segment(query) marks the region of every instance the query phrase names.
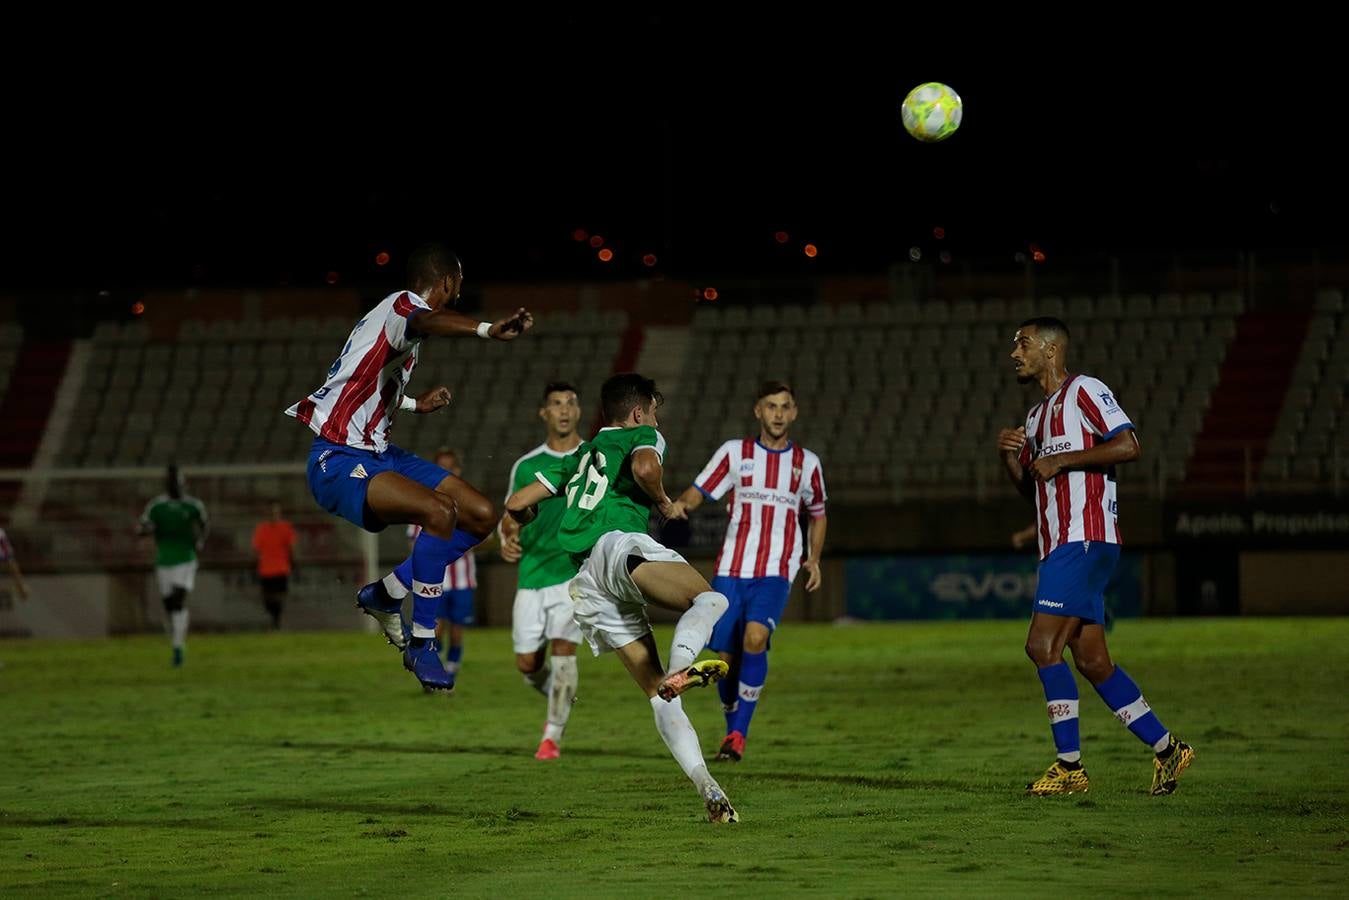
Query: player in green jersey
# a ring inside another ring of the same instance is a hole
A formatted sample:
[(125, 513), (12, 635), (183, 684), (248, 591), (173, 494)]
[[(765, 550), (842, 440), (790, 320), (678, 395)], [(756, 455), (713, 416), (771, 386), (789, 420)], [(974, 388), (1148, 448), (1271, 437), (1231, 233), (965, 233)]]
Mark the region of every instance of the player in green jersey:
[(189, 614), (186, 604), (187, 594), (193, 589), (197, 567), (197, 552), (203, 546), (208, 526), (206, 510), (201, 501), (184, 493), (184, 483), (176, 466), (170, 465), (167, 474), (167, 493), (156, 496), (148, 502), (140, 518), (140, 534), (153, 535), (156, 546), (155, 570), (172, 640), (174, 667), (183, 665)]
[[(500, 525), (502, 558), (508, 562), (519, 562), (517, 589), (512, 614), (512, 634), (516, 663), (527, 684), (547, 697), (547, 716), (544, 733), (534, 757), (543, 760), (559, 758), (561, 740), (577, 690), (578, 676), (575, 655), (582, 636), (573, 616), (573, 605), (566, 585), (577, 572), (569, 554), (561, 548), (557, 532), (565, 504), (547, 503), (533, 522), (523, 529), (513, 516), (504, 515)], [(577, 389), (568, 382), (548, 382), (538, 412), (546, 427), (546, 441), (519, 458), (512, 467), (507, 495), (536, 482), (535, 475), (575, 450), (582, 443), (576, 430), (581, 413)], [(551, 648), (551, 663), (546, 657)]]
[[(662, 398), (652, 381), (632, 372), (611, 376), (600, 391), (605, 426), (590, 440), (535, 475), (535, 482), (518, 489), (507, 501), (507, 511), (524, 525), (538, 514), (537, 504), (554, 496), (567, 498), (557, 531), (559, 544), (580, 568), (569, 584), (576, 622), (595, 655), (613, 650), (649, 698), (658, 731), (678, 763), (700, 792), (711, 822), (737, 822), (739, 817), (722, 789), (707, 771), (695, 730), (682, 708), (681, 693), (724, 678), (728, 667), (722, 660), (695, 661), (728, 604), (683, 557), (653, 540), (646, 532), (652, 507), (668, 518), (675, 508), (662, 483), (665, 440), (657, 430), (657, 410)], [(645, 609), (648, 602), (680, 612), (670, 652), (670, 670), (663, 670)]]

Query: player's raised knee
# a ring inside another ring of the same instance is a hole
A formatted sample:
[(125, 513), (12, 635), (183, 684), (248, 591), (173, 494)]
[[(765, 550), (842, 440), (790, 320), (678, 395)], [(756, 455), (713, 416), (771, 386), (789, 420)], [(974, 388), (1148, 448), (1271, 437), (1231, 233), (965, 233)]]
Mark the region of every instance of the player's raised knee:
[(446, 495), (432, 491), (422, 511), (423, 520), (420, 524), (429, 532), (444, 537), (448, 537), (456, 527), (459, 518), (457, 505), (454, 499)]

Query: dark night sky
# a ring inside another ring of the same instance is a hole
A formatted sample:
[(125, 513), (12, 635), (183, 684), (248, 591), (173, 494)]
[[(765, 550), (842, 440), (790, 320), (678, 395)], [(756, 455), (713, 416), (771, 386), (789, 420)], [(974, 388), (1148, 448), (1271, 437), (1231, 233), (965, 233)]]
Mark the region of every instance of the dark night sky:
[[(1146, 63), (1137, 55), (1023, 53), (1026, 59), (913, 61), (902, 52), (837, 62), (781, 46), (763, 53), (740, 42), (688, 44), (690, 29), (657, 21), (582, 44), (557, 41), (451, 62), (427, 78), (424, 58), (321, 56), (255, 66), (236, 56), (229, 71), (109, 64), (79, 91), (32, 94), (10, 112), (24, 139), (5, 163), (2, 286), (150, 287), (189, 284), (319, 283), (330, 268), (355, 281), (372, 278), (374, 253), (440, 237), (459, 249), (470, 277), (496, 280), (637, 274), (641, 253), (654, 252), (671, 275), (784, 275), (807, 270), (879, 272), (941, 225), (956, 256), (1007, 258), (1033, 240), (1054, 254), (1293, 246), (1343, 248), (1349, 241), (1343, 180), (1344, 139), (1319, 119), (1335, 105), (1338, 83), (1226, 52)], [(945, 144), (923, 146), (902, 132), (897, 109), (905, 91), (926, 79), (949, 82), (965, 99), (965, 125)], [(567, 237), (576, 226), (605, 234), (619, 256), (606, 268)], [(807, 265), (797, 249), (804, 239), (819, 244), (821, 256)], [(561, 34), (589, 27), (566, 19), (553, 23)], [(778, 228), (793, 235), (787, 249), (772, 242)]]

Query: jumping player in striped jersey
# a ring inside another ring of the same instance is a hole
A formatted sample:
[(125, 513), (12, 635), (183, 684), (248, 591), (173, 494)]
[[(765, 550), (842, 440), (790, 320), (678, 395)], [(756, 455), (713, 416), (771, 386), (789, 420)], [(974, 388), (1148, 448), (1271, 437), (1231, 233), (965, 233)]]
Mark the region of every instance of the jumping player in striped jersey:
[(1057, 318), (1041, 317), (1026, 320), (1015, 335), (1011, 356), (1019, 383), (1038, 382), (1045, 398), (1029, 411), (1024, 427), (999, 432), (997, 447), (1010, 480), (1037, 508), (1040, 561), (1035, 604), (1025, 649), (1042, 681), (1058, 757), (1044, 774), (1026, 787), (1029, 794), (1042, 795), (1087, 791), (1089, 783), (1080, 755), (1077, 684), (1062, 655), (1066, 645), (1079, 672), (1088, 679), (1119, 721), (1155, 752), (1152, 795), (1170, 794), (1195, 755), (1192, 747), (1174, 737), (1161, 723), (1129, 675), (1111, 661), (1104, 630), (1104, 588), (1119, 559), (1121, 539), (1117, 521), (1115, 466), (1137, 460), (1141, 453), (1134, 426), (1106, 385), (1091, 376), (1069, 374), (1066, 369), (1069, 335), (1067, 326)]
[[(744, 755), (749, 726), (766, 679), (768, 649), (799, 568), (807, 570), (806, 591), (816, 591), (821, 584), (820, 559), (826, 531), (826, 490), (819, 456), (791, 441), (788, 432), (798, 413), (792, 386), (782, 381), (768, 381), (759, 388), (753, 413), (760, 424), (759, 438), (730, 440), (719, 447), (700, 475), (675, 504), (677, 517), (701, 505), (704, 499), (719, 500), (729, 492), (729, 523), (711, 587), (727, 597), (731, 606), (719, 622), (708, 645), (730, 664), (731, 676), (719, 684), (728, 729), (715, 759), (739, 761)], [(802, 561), (802, 543), (798, 520), (803, 507), (809, 515), (809, 555)]]
[[(443, 591), (439, 608), (436, 614), (436, 639), (445, 652), (444, 665), (452, 680), (456, 681), (462, 663), (464, 630), (474, 624), (476, 580), (476, 563), (474, 551), (470, 550), (446, 568), (442, 585)], [(463, 477), (459, 452), (443, 447), (436, 452), (434, 463), (457, 477)], [(413, 524), (408, 526), (407, 533), (411, 550), (422, 530), (420, 526)]]
[[(422, 528), (409, 558), (384, 578), (358, 591), (357, 606), (379, 622), (388, 641), (403, 652), (403, 664), (425, 687), (441, 691), (453, 690), (453, 680), (440, 660), (435, 631), (445, 569), (492, 532), (498, 519), (493, 503), (467, 483), (442, 468), (388, 443), (388, 431), (397, 410), (431, 413), (451, 402), (448, 387), (435, 387), (414, 399), (405, 393), (425, 338), (473, 336), (509, 342), (533, 326), (532, 315), (523, 308), (493, 323), (480, 322), (451, 309), (460, 294), (464, 275), (458, 257), (441, 246), (429, 245), (412, 252), (408, 262), (409, 289), (392, 293), (357, 322), (321, 388), (285, 411), (316, 433), (307, 464), (309, 485), (318, 505), (368, 531), (378, 532), (392, 524), (414, 523)], [(413, 594), (413, 624), (409, 635), (400, 611), (407, 594)]]

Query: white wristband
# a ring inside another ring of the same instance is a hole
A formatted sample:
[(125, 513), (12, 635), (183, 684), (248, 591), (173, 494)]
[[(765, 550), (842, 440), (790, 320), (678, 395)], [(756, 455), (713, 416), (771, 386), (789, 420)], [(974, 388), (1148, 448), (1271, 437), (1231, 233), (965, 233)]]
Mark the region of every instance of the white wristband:
[(400, 409), (415, 412), (417, 405), (416, 399), (405, 394), (400, 400), (399, 407)]
[(487, 322), (481, 322), (477, 327), (476, 332), (478, 336), (485, 339), (491, 339), (490, 330), (493, 323)]

